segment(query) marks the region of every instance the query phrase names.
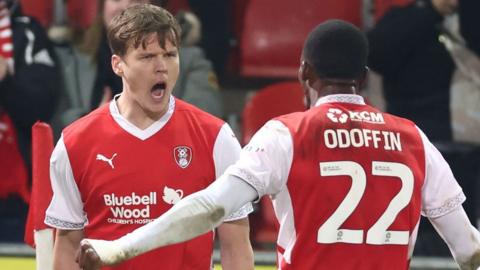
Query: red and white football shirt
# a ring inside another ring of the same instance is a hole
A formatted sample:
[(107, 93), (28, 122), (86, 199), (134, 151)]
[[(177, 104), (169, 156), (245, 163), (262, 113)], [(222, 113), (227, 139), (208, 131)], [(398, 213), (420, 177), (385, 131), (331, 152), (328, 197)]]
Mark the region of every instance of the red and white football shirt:
[[(171, 98), (168, 112), (158, 121), (143, 131), (138, 129), (120, 115), (114, 101), (77, 121), (64, 130), (51, 158), (51, 176), (54, 196), (46, 214), (46, 224), (61, 229), (84, 229), (86, 237), (110, 240), (118, 238), (151, 221), (165, 212), (183, 197), (205, 188), (231, 164), (238, 158), (240, 147), (229, 126), (220, 120), (180, 100)], [(163, 248), (141, 255), (118, 266), (113, 269), (158, 269), (161, 264), (161, 269), (210, 269), (213, 246), (213, 231), (187, 242)], [(247, 205), (232, 215), (230, 220), (246, 217), (251, 210), (251, 205)]]
[(464, 201), (465, 197), (446, 162), (421, 131), (410, 121), (387, 114), (365, 104), (362, 98), (356, 95), (330, 95), (319, 100), (316, 107), (304, 112), (285, 115), (269, 122), (253, 137), (251, 142), (242, 150), (240, 160), (226, 172), (240, 177), (257, 189), (259, 196), (271, 195), (276, 215), (280, 224), (278, 240), (278, 269), (407, 269), (415, 241), (421, 212), (428, 217), (438, 217), (456, 208)]

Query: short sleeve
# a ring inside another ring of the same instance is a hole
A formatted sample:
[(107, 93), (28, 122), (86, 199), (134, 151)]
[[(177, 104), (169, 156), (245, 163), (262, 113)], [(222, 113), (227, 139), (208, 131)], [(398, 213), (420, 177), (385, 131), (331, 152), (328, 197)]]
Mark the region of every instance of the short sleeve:
[(424, 146), (426, 163), (425, 174), (425, 181), (422, 190), (422, 215), (431, 218), (439, 217), (451, 212), (462, 204), (466, 198), (460, 186), (454, 177), (450, 167), (436, 147), (431, 143), (423, 132), (419, 129)]
[[(237, 139), (229, 125), (225, 123), (220, 130), (215, 143), (213, 151), (213, 157), (215, 166), (216, 180), (225, 172), (228, 167), (236, 162), (240, 156), (240, 152), (241, 148), (239, 143)], [(227, 217), (224, 221), (232, 221), (244, 218), (248, 216), (253, 210), (253, 205), (249, 202), (233, 213)]]
[(220, 177), (230, 165), (234, 164), (239, 158), (240, 154), (241, 147), (235, 135), (229, 125), (225, 123), (220, 130), (214, 145), (213, 153), (213, 157), (215, 166), (215, 176), (217, 180)]
[(274, 195), (285, 189), (293, 158), (293, 141), (289, 130), (282, 122), (275, 120), (271, 120), (264, 125), (253, 137), (248, 145), (243, 148), (240, 154), (240, 158), (238, 162), (227, 170), (228, 174), (241, 178), (256, 189), (260, 198), (264, 195)]
[(73, 230), (83, 229), (83, 228), (87, 222), (86, 216), (83, 210), (83, 205), (80, 193), (76, 184), (73, 174), (65, 145), (62, 136), (59, 140), (52, 154), (50, 161), (50, 175), (53, 194), (52, 200), (46, 212), (45, 224), (58, 229)]

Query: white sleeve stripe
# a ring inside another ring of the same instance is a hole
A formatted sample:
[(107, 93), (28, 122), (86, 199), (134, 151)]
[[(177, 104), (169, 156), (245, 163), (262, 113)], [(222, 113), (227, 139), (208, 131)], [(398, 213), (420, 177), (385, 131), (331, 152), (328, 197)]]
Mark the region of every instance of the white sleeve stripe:
[(258, 197), (255, 203), (259, 201), (262, 196), (266, 195), (266, 190), (264, 185), (261, 181), (256, 178), (254, 174), (248, 172), (243, 168), (239, 168), (236, 166), (232, 166), (227, 170), (226, 174), (228, 174), (237, 177), (241, 179), (252, 186), (257, 192), (258, 193)]
[(230, 215), (226, 218), (225, 218), (223, 222), (235, 221), (236, 220), (242, 219), (248, 217), (249, 214), (253, 212), (253, 207), (251, 203), (247, 203), (238, 210)]
[(420, 128), (416, 127), (421, 137), (424, 148), (425, 160), (425, 177), (422, 188), (422, 207), (421, 211), (422, 215), (432, 218), (440, 217), (449, 213), (461, 206), (461, 205), (466, 199), (461, 187), (456, 180), (449, 165), (440, 152), (429, 140), (427, 136), (422, 132)]
[(44, 223), (48, 225), (57, 229), (72, 230), (78, 230), (83, 229), (84, 225), (84, 223), (73, 223), (66, 221), (61, 220), (54, 217), (53, 217), (46, 215)]
[(456, 196), (448, 200), (440, 207), (433, 209), (423, 209), (422, 211), (422, 215), (431, 218), (436, 218), (447, 214), (451, 212), (461, 205), (466, 199), (466, 197), (462, 191), (461, 193), (460, 193)]

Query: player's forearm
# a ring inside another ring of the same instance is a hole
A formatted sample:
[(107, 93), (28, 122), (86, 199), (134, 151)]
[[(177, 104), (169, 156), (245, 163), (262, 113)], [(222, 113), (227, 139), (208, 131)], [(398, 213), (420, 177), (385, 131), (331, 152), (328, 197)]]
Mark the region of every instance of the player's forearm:
[(221, 261), (222, 269), (227, 270), (254, 270), (254, 256), (252, 250), (245, 247), (232, 253), (227, 253), (222, 250), (221, 253)]
[(220, 205), (215, 204), (200, 194), (193, 194), (178, 203), (163, 215), (152, 222), (114, 241), (88, 240), (100, 257), (103, 264), (112, 265), (160, 247), (186, 241), (211, 230), (222, 221), (225, 216), (225, 209)]
[(459, 206), (459, 208), (443, 216), (436, 218), (430, 220), (434, 227), (446, 242), (454, 258), (462, 270), (476, 270), (480, 265), (480, 235), (477, 229), (472, 226), (463, 208)]
[(254, 270), (254, 258), (249, 236), (249, 223), (248, 218), (243, 218), (235, 221), (225, 222), (220, 226), (218, 227), (217, 232), (220, 242), (221, 261), (222, 269), (227, 270)]
[(62, 230), (58, 229), (57, 232), (54, 246), (53, 257), (53, 269), (55, 270), (72, 269), (70, 270), (80, 269), (75, 260), (75, 254), (79, 245), (80, 241), (83, 237), (83, 231), (74, 231)]
[(160, 247), (186, 241), (212, 230), (216, 226), (227, 216), (249, 202), (254, 200), (257, 196), (257, 192), (247, 183), (235, 177), (223, 176), (205, 190), (199, 192), (191, 195), (183, 199), (163, 215), (152, 222), (115, 241), (88, 240), (91, 244), (101, 259), (104, 264), (114, 264)]

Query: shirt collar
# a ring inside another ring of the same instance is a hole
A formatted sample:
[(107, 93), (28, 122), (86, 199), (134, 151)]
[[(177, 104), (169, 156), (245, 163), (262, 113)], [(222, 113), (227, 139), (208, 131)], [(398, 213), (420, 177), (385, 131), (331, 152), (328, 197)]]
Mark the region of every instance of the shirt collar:
[(120, 96), (122, 94), (117, 94), (112, 100), (109, 105), (110, 112), (113, 118), (121, 128), (136, 137), (142, 140), (147, 139), (156, 133), (169, 121), (173, 114), (175, 107), (175, 98), (171, 95), (169, 100), (168, 109), (167, 111), (161, 118), (145, 129), (140, 129), (131, 123), (124, 117), (120, 113), (116, 101)]
[(365, 105), (365, 102), (362, 96), (354, 94), (335, 94), (333, 95), (329, 95), (322, 97), (315, 102), (315, 107), (325, 103), (333, 103), (337, 102), (342, 103), (348, 103), (360, 105)]

